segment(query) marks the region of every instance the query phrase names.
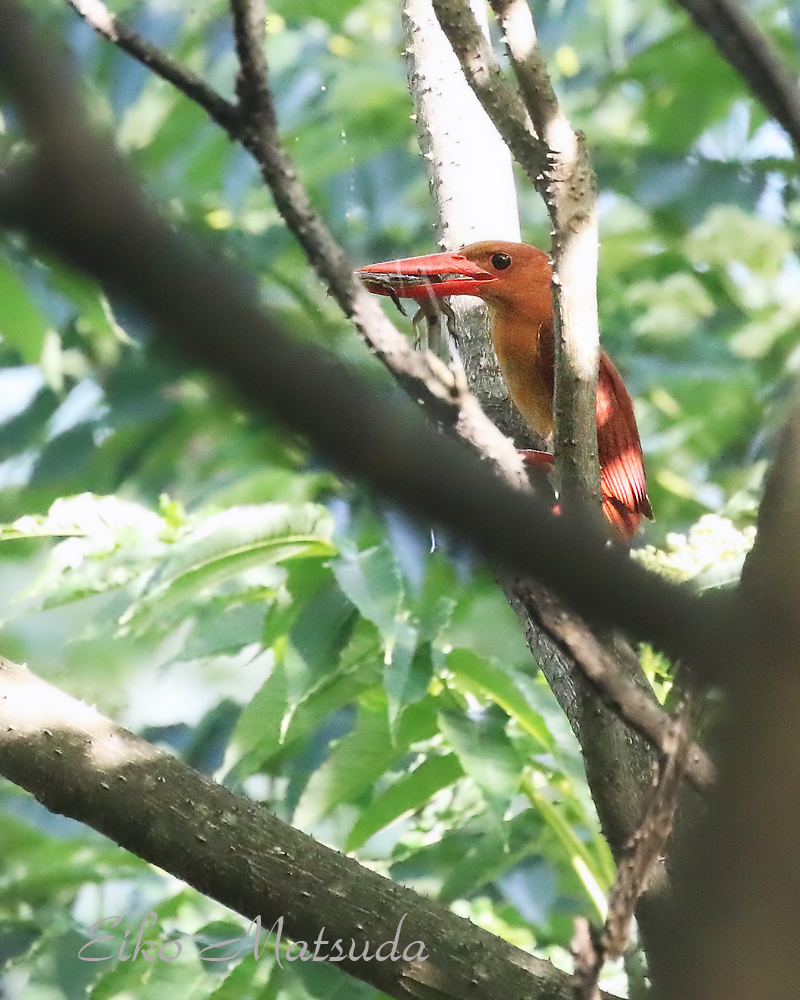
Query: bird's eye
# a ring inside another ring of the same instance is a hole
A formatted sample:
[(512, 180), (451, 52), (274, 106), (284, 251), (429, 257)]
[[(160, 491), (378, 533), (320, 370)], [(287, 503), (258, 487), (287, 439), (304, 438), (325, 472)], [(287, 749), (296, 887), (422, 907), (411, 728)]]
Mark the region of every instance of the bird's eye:
[(497, 270), (505, 270), (511, 265), (512, 259), (510, 255), (504, 252), (497, 252), (491, 256), (490, 261), (491, 265)]

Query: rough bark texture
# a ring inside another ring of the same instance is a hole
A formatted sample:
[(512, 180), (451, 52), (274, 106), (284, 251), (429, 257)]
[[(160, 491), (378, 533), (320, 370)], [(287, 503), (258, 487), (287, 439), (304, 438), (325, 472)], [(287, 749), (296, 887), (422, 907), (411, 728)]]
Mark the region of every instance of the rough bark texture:
[[(320, 954), (334, 954), (332, 943), (341, 938), (343, 953), (362, 957), (367, 940), (373, 957), (377, 946), (393, 939), (402, 920), (397, 952), (408, 950), (408, 960), (344, 960), (339, 968), (399, 1000), (570, 1000), (569, 978), (551, 965), (520, 950), (435, 903), (375, 873), (278, 820), (259, 804), (240, 798), (17, 665), (0, 657), (0, 773), (32, 794), (50, 810), (84, 822), (142, 858), (172, 874), (251, 920), (260, 915), (265, 936), (278, 918), (283, 917), (283, 933), (292, 940), (308, 942), (311, 953), (320, 931), (332, 947), (321, 947)], [(422, 941), (427, 960), (421, 960), (414, 941)]]

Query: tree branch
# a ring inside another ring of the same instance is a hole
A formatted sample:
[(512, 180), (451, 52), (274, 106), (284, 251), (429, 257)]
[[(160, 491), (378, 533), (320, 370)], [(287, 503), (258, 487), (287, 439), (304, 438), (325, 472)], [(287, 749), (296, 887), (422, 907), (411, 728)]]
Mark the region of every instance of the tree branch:
[[(260, 915), (265, 932), (282, 916), (286, 935), (312, 944), (323, 930), (329, 943), (341, 938), (346, 955), (352, 940), (360, 957), (368, 940), (374, 957), (375, 945), (392, 940), (402, 920), (398, 952), (409, 951), (410, 960), (343, 960), (340, 968), (397, 1000), (462, 1000), (467, 997), (484, 1000), (503, 995), (508, 1000), (570, 1000), (569, 978), (549, 963), (529, 955), (455, 914), (324, 846), (280, 820), (258, 804), (239, 797), (17, 665), (0, 657), (0, 774), (32, 793), (48, 809), (88, 824), (122, 846), (251, 920)], [(421, 960), (413, 941), (422, 941), (427, 960)]]
[[(570, 650), (576, 663), (603, 698), (609, 704), (664, 757), (668, 757), (674, 742), (675, 719), (657, 703), (649, 686), (642, 686), (622, 670), (619, 664), (578, 617), (568, 611), (555, 596), (544, 588), (528, 581), (517, 585), (518, 594), (533, 599), (544, 626)], [(704, 750), (696, 743), (690, 742), (685, 754), (686, 759), (682, 769), (698, 790), (706, 789), (716, 780), (714, 767)]]
[(119, 21), (101, 0), (65, 0), (99, 35), (112, 42), (160, 77), (170, 83), (205, 110), (232, 138), (236, 138), (241, 130), (241, 122), (238, 109), (219, 94), (198, 76), (172, 59), (167, 54)]
[(785, 66), (779, 53), (737, 0), (676, 0), (688, 13), (697, 26), (711, 38), (721, 56), (736, 70), (757, 98), (786, 131), (791, 139), (796, 155), (800, 155), (800, 95), (796, 75)]
[(736, 598), (737, 613), (724, 640), (726, 701), (724, 719), (715, 734), (719, 752), (720, 779), (705, 820), (693, 830), (692, 853), (686, 852), (675, 874), (675, 895), (661, 934), (666, 951), (663, 988), (656, 996), (694, 1000), (752, 1000), (753, 994), (783, 1000), (795, 998), (800, 977), (800, 951), (797, 947), (800, 870), (800, 797), (797, 786), (800, 763), (798, 724), (800, 717), (800, 619), (797, 612), (800, 601), (800, 404), (796, 406), (778, 440), (776, 459), (766, 478), (755, 544), (746, 562)]

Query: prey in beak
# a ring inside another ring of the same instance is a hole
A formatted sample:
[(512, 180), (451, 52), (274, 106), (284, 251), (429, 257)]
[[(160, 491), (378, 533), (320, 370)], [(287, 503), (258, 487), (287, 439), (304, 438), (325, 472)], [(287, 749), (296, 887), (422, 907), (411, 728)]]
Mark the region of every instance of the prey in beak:
[(400, 299), (409, 297), (420, 305), (412, 321), (416, 330), (424, 320), (428, 323), (429, 343), (437, 354), (440, 340), (440, 313), (445, 316), (449, 333), (454, 341), (458, 340), (455, 316), (446, 297), (450, 295), (481, 294), (478, 290), (485, 283), (497, 280), (495, 276), (456, 251), (376, 263), (358, 269), (356, 273), (370, 292), (390, 297), (401, 313), (406, 315)]
[(456, 251), (428, 255), (372, 264), (358, 269), (356, 273), (370, 292), (401, 298), (409, 298), (419, 301), (428, 301), (433, 298), (437, 299), (453, 294), (481, 294), (478, 290), (483, 284), (497, 280), (494, 275)]

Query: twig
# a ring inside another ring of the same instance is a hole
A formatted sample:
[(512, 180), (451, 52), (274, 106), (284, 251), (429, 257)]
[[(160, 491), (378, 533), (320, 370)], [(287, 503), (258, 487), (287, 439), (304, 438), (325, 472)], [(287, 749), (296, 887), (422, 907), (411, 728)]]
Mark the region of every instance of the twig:
[(585, 917), (575, 918), (573, 937), (570, 946), (574, 962), (573, 983), (576, 1000), (600, 1000), (600, 993), (598, 985), (599, 974), (602, 967), (602, 950), (599, 943), (597, 931)]
[[(615, 659), (600, 643), (589, 628), (572, 612), (567, 610), (552, 592), (530, 581), (517, 583), (517, 590), (523, 596), (530, 596), (544, 627), (570, 650), (576, 662), (605, 700), (626, 722), (639, 732), (657, 749), (664, 759), (668, 759), (674, 742), (675, 721), (669, 713), (658, 704), (651, 690), (645, 690), (623, 671)], [(686, 752), (685, 772), (690, 781), (700, 790), (709, 787), (715, 780), (714, 766), (701, 747), (692, 741)]]
[[(247, 0), (232, 0), (237, 47), (242, 67), (237, 83), (243, 124), (249, 141), (258, 144), (257, 158), (271, 164), (282, 152), (274, 143), (277, 127), (267, 81), (267, 68), (261, 48), (260, 18), (252, 3)], [(457, 398), (462, 432), (473, 441), (492, 442), (486, 431), (490, 428), (505, 445), (506, 441), (482, 415), (473, 398), (462, 384), (454, 381), (452, 385)], [(435, 381), (440, 379), (445, 386), (452, 373), (433, 356), (425, 356), (425, 373), (422, 380), (435, 400), (441, 401), (441, 388)], [(648, 714), (647, 706), (643, 705), (629, 721), (658, 746), (658, 729)], [(387, 351), (391, 368), (404, 370), (402, 363), (397, 360), (398, 350)], [(626, 718), (626, 707), (631, 700), (610, 695), (612, 701), (620, 705), (619, 711)], [(407, 347), (405, 339), (398, 334), (402, 342), (400, 349), (403, 355), (410, 354), (413, 361), (420, 357)], [(649, 712), (659, 712), (658, 706), (652, 701)], [(295, 183), (294, 188), (304, 197), (304, 191)], [(285, 188), (286, 181), (278, 181), (281, 191)], [(587, 639), (584, 645), (588, 646), (591, 635), (586, 629)], [(636, 694), (645, 699), (635, 686), (630, 682)], [(703, 770), (701, 765), (698, 780), (702, 780)], [(564, 634), (558, 636), (564, 642)], [(420, 372), (413, 372), (416, 378)]]
[(604, 959), (615, 959), (623, 954), (627, 946), (631, 923), (638, 900), (647, 889), (650, 880), (660, 862), (672, 830), (683, 778), (689, 775), (693, 749), (688, 704), (684, 703), (678, 709), (663, 742), (664, 756), (659, 777), (643, 819), (628, 847), (627, 857), (617, 864), (617, 877), (608, 900), (608, 913), (601, 939), (601, 946)]
[(264, 0), (230, 0), (237, 54), (240, 67), (236, 84), (240, 112), (246, 126), (257, 134), (264, 126), (271, 130), (277, 127), (269, 86), (267, 65), (263, 50), (266, 13)]
[(600, 932), (584, 918), (576, 918), (574, 936), (571, 944), (574, 961), (574, 981), (576, 994), (582, 1000), (599, 1000), (598, 980), (604, 961), (621, 957), (627, 948), (631, 924), (638, 901), (644, 893), (660, 862), (672, 830), (683, 778), (688, 773), (687, 766), (691, 743), (688, 706), (684, 703), (671, 721), (670, 730), (664, 742), (665, 757), (642, 820), (626, 848), (626, 856), (617, 862), (617, 876), (608, 901), (608, 911), (604, 927)]
[(304, 433), (337, 466), (363, 478), (431, 523), (443, 523), (474, 542), (488, 557), (545, 582), (591, 620), (599, 617), (664, 650), (668, 656), (691, 661), (715, 658), (728, 625), (729, 603), (725, 597), (700, 597), (645, 570), (625, 556), (604, 546), (601, 533), (576, 517), (553, 517), (547, 504), (504, 483), (464, 448), (425, 424), (415, 407), (392, 402), (321, 350), (285, 336), (260, 310), (234, 270), (199, 256), (172, 229), (147, 210), (140, 193), (120, 165), (108, 144), (90, 131), (80, 111), (74, 81), (51, 49), (33, 42), (28, 23), (12, 0), (0, 0), (0, 77), (37, 146), (36, 156), (0, 188), (0, 221), (26, 231), (136, 304), (176, 344), (232, 383), (256, 409), (264, 409)]
[(115, 44), (160, 77), (169, 82), (202, 108), (232, 137), (237, 137), (241, 126), (238, 110), (193, 72), (179, 64), (160, 49), (120, 22), (101, 0), (67, 0), (68, 4), (98, 33)]
[(747, 12), (736, 0), (676, 0), (689, 14), (697, 26), (710, 37), (721, 55), (738, 73), (767, 110), (782, 126), (791, 138), (796, 155), (800, 155), (800, 93), (796, 76), (783, 62), (780, 55), (767, 37), (763, 34)]

